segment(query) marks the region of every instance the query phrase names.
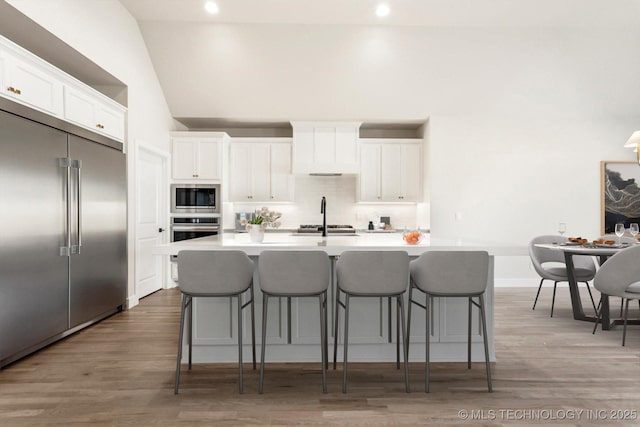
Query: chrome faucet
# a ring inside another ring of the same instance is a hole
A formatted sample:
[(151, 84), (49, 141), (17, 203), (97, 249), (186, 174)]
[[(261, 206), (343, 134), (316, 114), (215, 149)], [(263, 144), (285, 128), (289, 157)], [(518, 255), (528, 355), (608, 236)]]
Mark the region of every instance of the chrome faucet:
[(324, 195), (321, 200), (321, 212), (319, 213), (323, 214), (322, 235), (322, 237), (326, 237), (327, 235), (326, 213), (326, 199)]

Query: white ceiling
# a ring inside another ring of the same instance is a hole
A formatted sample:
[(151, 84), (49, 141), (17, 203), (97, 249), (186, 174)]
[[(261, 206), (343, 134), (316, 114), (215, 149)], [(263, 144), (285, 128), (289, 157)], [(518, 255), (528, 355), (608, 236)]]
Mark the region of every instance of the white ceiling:
[[(215, 16), (205, 13), (203, 6), (206, 0), (119, 0), (138, 21), (194, 21), (228, 23), (307, 24), (388, 25), (443, 26), (473, 27), (478, 26), (564, 26), (613, 27), (637, 26), (640, 13), (640, 2), (636, 0), (216, 0), (221, 12)], [(374, 15), (375, 8), (380, 2), (391, 6), (391, 14), (382, 20)]]
[(377, 123), (421, 123), (434, 114), (576, 114), (627, 114), (640, 104), (640, 0), (387, 0), (392, 13), (382, 21), (373, 14), (379, 0), (217, 0), (221, 11), (215, 17), (204, 12), (204, 0), (119, 0), (137, 20), (173, 117), (200, 128), (262, 123), (282, 124), (292, 120), (359, 120)]

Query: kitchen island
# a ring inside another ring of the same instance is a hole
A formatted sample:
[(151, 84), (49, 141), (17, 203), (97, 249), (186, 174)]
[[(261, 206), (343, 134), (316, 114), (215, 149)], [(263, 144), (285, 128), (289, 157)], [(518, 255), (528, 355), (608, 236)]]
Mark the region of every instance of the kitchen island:
[[(266, 250), (323, 250), (331, 257), (333, 266), (336, 258), (343, 252), (349, 250), (404, 250), (413, 258), (429, 250), (487, 250), (491, 256), (486, 299), (490, 360), (495, 361), (493, 327), (493, 256), (519, 254), (523, 249), (504, 245), (433, 239), (428, 234), (418, 245), (406, 245), (401, 233), (365, 234), (346, 236), (295, 236), (288, 233), (271, 232), (266, 234), (263, 243), (252, 243), (247, 233), (224, 233), (222, 238), (206, 237), (159, 245), (153, 250), (156, 255), (177, 255), (182, 250), (243, 250), (257, 263), (260, 253)], [(269, 309), (267, 362), (300, 362), (319, 361), (319, 316), (316, 299), (301, 298), (285, 299), (272, 298)], [(390, 304), (386, 298), (357, 298), (351, 305), (349, 355), (351, 361), (394, 361), (396, 357), (395, 341), (397, 337), (395, 305)], [(237, 360), (236, 329), (236, 304), (228, 298), (195, 300), (193, 356), (196, 362), (232, 362)], [(430, 348), (432, 361), (466, 361), (467, 323), (467, 298), (432, 298)], [(425, 331), (424, 310), (413, 308), (409, 361), (425, 361)], [(479, 312), (474, 308), (472, 330), (472, 361), (484, 361)], [(329, 289), (329, 343), (331, 348), (335, 305), (335, 278), (332, 270), (333, 279)], [(256, 296), (256, 331), (260, 330), (262, 298), (256, 270), (254, 281)], [(250, 354), (250, 318), (248, 312), (243, 322), (245, 329), (243, 339), (246, 354)], [(424, 296), (417, 292), (413, 298), (424, 300)], [(339, 344), (338, 353), (340, 359), (343, 350)]]

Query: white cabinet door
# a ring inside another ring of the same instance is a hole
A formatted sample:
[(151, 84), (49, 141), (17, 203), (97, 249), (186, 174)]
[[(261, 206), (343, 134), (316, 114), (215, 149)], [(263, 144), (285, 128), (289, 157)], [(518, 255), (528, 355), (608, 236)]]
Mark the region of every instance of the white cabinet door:
[(385, 142), (360, 142), (360, 191), (359, 200), (365, 202), (415, 202), (420, 200), (421, 196), (422, 182), (421, 165), (422, 161), (420, 144), (414, 143)]
[(270, 183), (271, 179), (270, 166), (270, 144), (252, 144), (250, 149), (251, 153), (250, 159), (251, 175), (251, 188), (252, 186), (251, 197), (251, 201), (266, 201), (270, 200)]
[(124, 109), (109, 105), (106, 101), (101, 99), (90, 92), (67, 85), (64, 88), (64, 119), (95, 132), (100, 133), (120, 141), (124, 141), (125, 133), (125, 113)]
[(270, 200), (280, 202), (293, 200), (293, 186), (291, 172), (291, 144), (287, 143), (272, 143), (270, 146), (270, 163), (271, 168), (270, 179)]
[(229, 149), (229, 174), (230, 174), (228, 186), (229, 190), (229, 200), (235, 202), (244, 202), (251, 201), (251, 177), (250, 158), (251, 144), (237, 143), (231, 143)]
[(62, 117), (63, 83), (54, 73), (48, 71), (44, 66), (19, 57), (6, 51), (1, 53), (5, 64), (4, 77), (4, 84), (2, 90), (3, 95), (28, 106), (58, 117)]
[(360, 173), (359, 177), (360, 189), (360, 200), (365, 201), (374, 202), (381, 201), (380, 182), (380, 144), (362, 144), (360, 148)]
[(196, 174), (198, 179), (218, 180), (222, 179), (222, 166), (221, 162), (222, 144), (222, 140), (201, 140), (197, 141)]
[(293, 173), (358, 173), (359, 167), (357, 142), (360, 123), (328, 122), (292, 122), (293, 130)]
[(401, 148), (401, 156), (402, 160), (401, 164), (402, 194), (402, 201), (420, 201), (422, 189), (422, 180), (421, 167), (422, 159), (420, 146), (417, 144), (403, 144)]
[(96, 125), (95, 125), (99, 132), (111, 137), (120, 141), (124, 141), (125, 133), (125, 113), (124, 111), (110, 106), (105, 103), (98, 100), (95, 105), (95, 117)]
[(200, 180), (221, 180), (222, 176), (222, 138), (210, 138), (198, 137), (197, 134), (192, 136), (181, 136), (172, 138), (172, 178), (177, 179)]
[(403, 175), (402, 163), (401, 146), (394, 144), (382, 144), (381, 149), (381, 192), (383, 201), (397, 202), (401, 202), (403, 193), (402, 184), (402, 173)]
[(252, 202), (289, 201), (293, 199), (290, 170), (291, 166), (291, 143), (274, 143), (258, 142), (254, 143), (242, 142), (232, 142), (230, 146), (229, 201), (244, 202)]
[(191, 139), (173, 139), (172, 156), (172, 175), (174, 179), (191, 179), (196, 178), (196, 166), (197, 146), (197, 142)]

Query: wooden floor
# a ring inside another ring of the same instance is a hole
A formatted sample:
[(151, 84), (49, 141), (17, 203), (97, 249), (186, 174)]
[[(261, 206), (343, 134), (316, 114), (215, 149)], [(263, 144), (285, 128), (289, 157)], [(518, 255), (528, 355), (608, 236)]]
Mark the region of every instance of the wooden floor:
[[(494, 394), (487, 393), (483, 363), (475, 363), (469, 372), (464, 364), (433, 364), (431, 394), (423, 393), (423, 363), (410, 363), (412, 394), (404, 393), (402, 374), (393, 364), (350, 364), (349, 394), (341, 394), (341, 369), (329, 371), (329, 394), (321, 394), (319, 365), (315, 364), (268, 364), (264, 395), (257, 394), (258, 372), (245, 365), (245, 395), (237, 394), (237, 365), (195, 365), (192, 372), (183, 371), (180, 395), (173, 395), (173, 386), (179, 315), (179, 291), (161, 291), (146, 298), (132, 310), (121, 313), (0, 371), (0, 426), (166, 426), (201, 425), (228, 426), (263, 424), (270, 425), (537, 425), (555, 423), (566, 425), (640, 425), (640, 326), (630, 326), (626, 347), (621, 347), (622, 328), (591, 334), (592, 324), (572, 320), (567, 290), (559, 287), (554, 318), (549, 317), (551, 289), (544, 289), (535, 312), (530, 307), (536, 292), (534, 288), (496, 289), (495, 317), (497, 362), (493, 366)], [(636, 304), (631, 315), (639, 316)], [(620, 415), (627, 420), (611, 420)]]

